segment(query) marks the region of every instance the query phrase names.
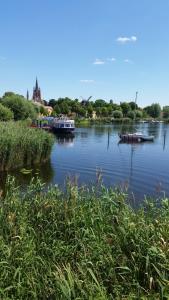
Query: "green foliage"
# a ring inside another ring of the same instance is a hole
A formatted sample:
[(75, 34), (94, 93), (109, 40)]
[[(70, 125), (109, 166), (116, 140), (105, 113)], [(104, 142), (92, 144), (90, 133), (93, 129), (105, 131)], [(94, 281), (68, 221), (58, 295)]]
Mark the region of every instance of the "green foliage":
[(1, 136), (0, 143), (0, 171), (12, 169), (15, 169), (19, 167), (28, 166), (39, 163), (48, 159), (50, 155), (51, 148), (53, 143), (53, 136), (39, 129), (28, 128), (27, 121), (14, 122), (6, 122), (0, 123), (0, 138)]
[(50, 99), (49, 102), (49, 106), (53, 107), (54, 108), (56, 104), (57, 101), (54, 99)]
[(116, 111), (113, 111), (113, 117), (119, 119), (123, 117), (123, 115), (122, 111), (118, 110), (114, 110)]
[(16, 94), (10, 93), (6, 93), (3, 97), (1, 101), (1, 103), (12, 111), (14, 115), (14, 120), (23, 120), (28, 118), (32, 118), (32, 119), (36, 117), (36, 113), (35, 106), (31, 102), (27, 100), (22, 96)]
[(124, 116), (126, 116), (130, 110), (131, 109), (129, 103), (125, 102), (122, 102), (121, 104), (120, 102), (120, 106), (122, 110)]
[(147, 112), (148, 115), (154, 118), (156, 118), (160, 117), (161, 109), (160, 105), (158, 103), (154, 103), (150, 106), (148, 106), (143, 109)]
[(163, 109), (163, 116), (166, 120), (167, 119), (169, 118), (169, 106), (164, 106)]
[(44, 116), (48, 116), (48, 112), (46, 108), (45, 110), (45, 107), (41, 105), (40, 108), (40, 114), (42, 114)]
[(102, 107), (106, 106), (106, 104), (105, 100), (99, 99), (97, 99), (94, 104), (95, 109), (97, 107)]
[(138, 119), (139, 119), (143, 117), (143, 115), (142, 111), (138, 110), (135, 111), (136, 117)]
[(0, 103), (0, 121), (8, 121), (12, 119), (13, 119), (14, 115), (13, 117), (13, 112), (8, 108), (4, 106)]
[(131, 110), (135, 110), (138, 109), (138, 105), (134, 102), (133, 101), (128, 103), (130, 106)]
[(129, 118), (133, 120), (134, 120), (135, 116), (135, 112), (133, 111), (128, 111), (127, 116)]
[(104, 300), (117, 299), (169, 299), (169, 288), (168, 284), (169, 272), (168, 266), (169, 262), (168, 246), (169, 234), (169, 199), (165, 198), (161, 201), (161, 206), (150, 200), (145, 202), (145, 206), (135, 211), (125, 203), (127, 195), (118, 189), (108, 189), (98, 184), (90, 189), (84, 186), (80, 188), (69, 181), (64, 192), (60, 191), (57, 187), (51, 187), (45, 193), (43, 184), (38, 180), (33, 179), (24, 194), (16, 185), (13, 178), (8, 178), (5, 197), (1, 195), (0, 218), (0, 299), (77, 299), (85, 300), (92, 299)]
[(54, 107), (54, 113), (59, 114), (61, 114), (61, 110), (58, 104), (57, 103)]

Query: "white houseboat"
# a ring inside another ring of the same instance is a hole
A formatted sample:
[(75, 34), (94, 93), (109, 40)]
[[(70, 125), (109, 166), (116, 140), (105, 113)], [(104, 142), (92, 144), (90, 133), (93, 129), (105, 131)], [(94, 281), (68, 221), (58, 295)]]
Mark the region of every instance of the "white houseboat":
[(65, 117), (61, 117), (59, 118), (54, 118), (52, 124), (52, 130), (57, 133), (72, 133), (75, 129), (75, 124), (74, 120), (69, 119)]

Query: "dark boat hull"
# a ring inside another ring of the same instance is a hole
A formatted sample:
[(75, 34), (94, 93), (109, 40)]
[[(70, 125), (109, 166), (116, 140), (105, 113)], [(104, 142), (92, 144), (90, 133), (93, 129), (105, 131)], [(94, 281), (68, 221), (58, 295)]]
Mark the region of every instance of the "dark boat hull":
[(75, 128), (59, 128), (53, 127), (52, 129), (54, 133), (63, 134), (69, 134), (74, 132)]
[(139, 142), (152, 141), (154, 140), (154, 136), (146, 136), (142, 135), (128, 134), (119, 134), (120, 140), (124, 142)]

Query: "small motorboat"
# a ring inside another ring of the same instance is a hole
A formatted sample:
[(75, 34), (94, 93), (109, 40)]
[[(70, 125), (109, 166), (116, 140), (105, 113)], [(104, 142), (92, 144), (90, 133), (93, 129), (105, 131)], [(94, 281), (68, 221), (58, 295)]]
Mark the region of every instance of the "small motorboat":
[(75, 124), (74, 120), (69, 119), (65, 117), (61, 117), (59, 118), (54, 118), (51, 126), (53, 131), (57, 133), (72, 133), (75, 129)]
[(152, 141), (154, 140), (154, 136), (153, 135), (149, 136), (144, 134), (140, 132), (134, 132), (136, 133), (131, 133), (119, 134), (119, 137), (121, 141), (128, 142), (137, 142)]

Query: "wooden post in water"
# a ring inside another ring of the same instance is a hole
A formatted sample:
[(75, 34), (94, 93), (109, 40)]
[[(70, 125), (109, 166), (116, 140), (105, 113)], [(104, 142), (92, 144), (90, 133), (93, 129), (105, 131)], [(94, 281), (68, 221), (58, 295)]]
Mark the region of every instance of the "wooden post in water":
[(134, 123), (136, 119), (136, 107), (137, 101), (138, 91), (136, 91), (135, 101), (135, 105), (134, 118)]

